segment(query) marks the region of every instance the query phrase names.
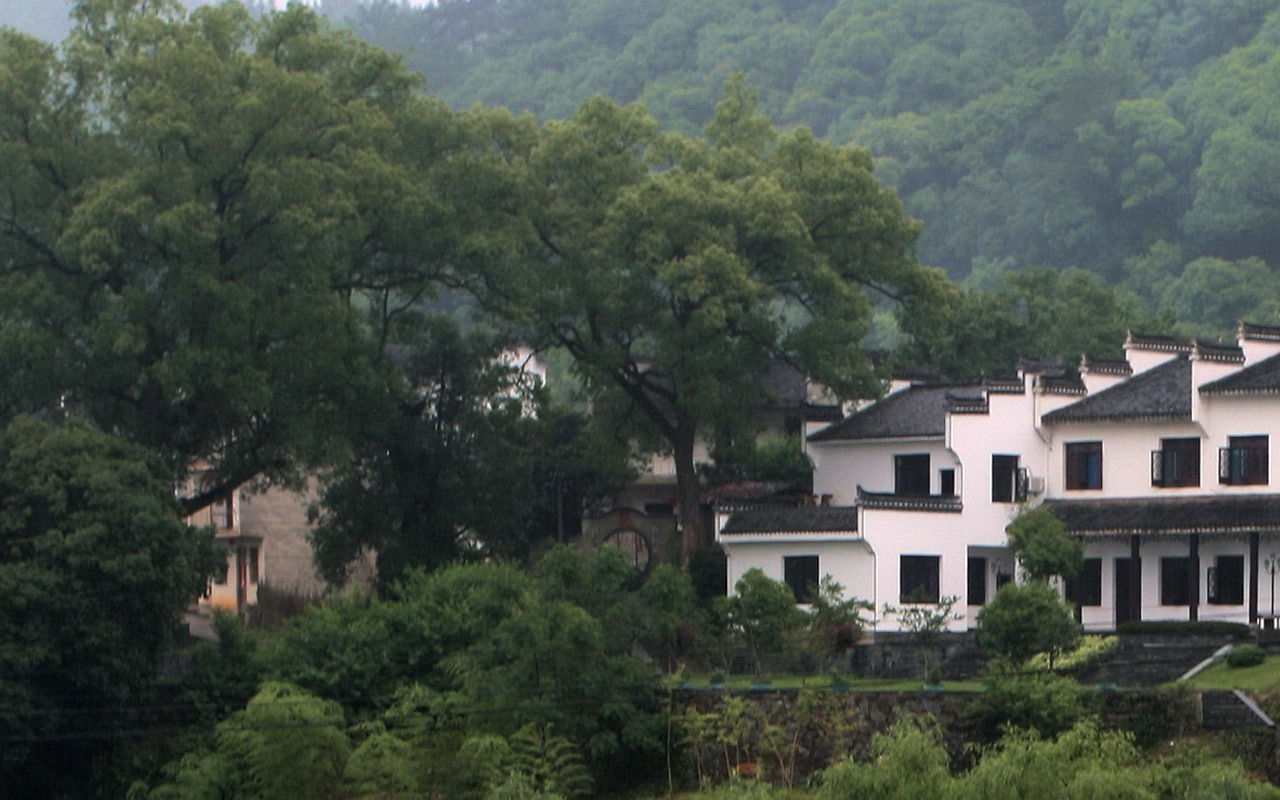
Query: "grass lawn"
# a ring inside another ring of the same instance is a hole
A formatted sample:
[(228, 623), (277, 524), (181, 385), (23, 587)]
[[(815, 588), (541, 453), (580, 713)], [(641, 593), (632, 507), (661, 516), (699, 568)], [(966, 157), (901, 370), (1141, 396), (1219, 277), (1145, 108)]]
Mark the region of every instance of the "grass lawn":
[(1231, 668), (1223, 661), (1209, 668), (1188, 682), (1197, 689), (1237, 689), (1255, 693), (1280, 688), (1280, 657), (1270, 655), (1261, 664), (1251, 667)]

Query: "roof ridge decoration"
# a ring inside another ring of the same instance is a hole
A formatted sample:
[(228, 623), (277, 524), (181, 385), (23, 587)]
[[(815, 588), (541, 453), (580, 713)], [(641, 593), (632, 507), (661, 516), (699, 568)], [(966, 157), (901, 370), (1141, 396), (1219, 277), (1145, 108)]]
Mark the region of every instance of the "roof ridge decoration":
[(1193, 343), (1192, 357), (1201, 360), (1222, 363), (1244, 363), (1245, 358), (1243, 350), (1237, 345), (1196, 339)]
[(914, 496), (900, 495), (889, 492), (871, 492), (859, 485), (857, 489), (858, 505), (869, 510), (897, 510), (954, 513), (963, 512), (962, 500), (957, 496)]
[(1019, 373), (1043, 374), (1061, 374), (1065, 372), (1064, 364), (1061, 358), (1056, 356), (1048, 357), (1036, 357), (1020, 356), (1014, 364)]
[(1026, 386), (1024, 380), (1018, 377), (992, 377), (984, 376), (982, 386), (989, 394), (1024, 394), (1026, 390)]
[(1165, 352), (1172, 352), (1189, 354), (1193, 350), (1194, 341), (1188, 338), (1136, 333), (1129, 330), (1124, 343), (1125, 350), (1138, 349)]
[(1087, 388), (1081, 380), (1067, 376), (1043, 376), (1038, 379), (1038, 386), (1043, 394), (1064, 395), (1073, 395), (1082, 396), (1087, 394)]
[(1129, 376), (1133, 374), (1133, 367), (1127, 359), (1102, 359), (1090, 357), (1086, 354), (1082, 354), (1079, 370), (1081, 373)]
[(1242, 320), (1238, 322), (1237, 339), (1242, 340), (1280, 342), (1280, 326), (1274, 326), (1249, 323)]

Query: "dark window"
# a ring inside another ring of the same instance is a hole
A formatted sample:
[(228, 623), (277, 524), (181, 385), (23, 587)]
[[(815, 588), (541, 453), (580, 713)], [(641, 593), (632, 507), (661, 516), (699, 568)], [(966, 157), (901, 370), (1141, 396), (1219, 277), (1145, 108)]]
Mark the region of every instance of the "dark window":
[(1088, 558), (1083, 561), (1080, 569), (1076, 576), (1066, 582), (1066, 595), (1068, 600), (1079, 606), (1102, 606), (1102, 560), (1098, 558)]
[(1085, 489), (1102, 489), (1102, 443), (1098, 441), (1065, 443), (1066, 488), (1070, 490)]
[(967, 604), (972, 605), (982, 605), (986, 603), (987, 597), (987, 559), (980, 557), (968, 557)]
[(928, 454), (895, 456), (895, 493), (899, 495), (925, 496), (929, 494), (930, 464), (930, 458)]
[(956, 495), (955, 482), (955, 469), (940, 469), (939, 473), (940, 487), (939, 491), (942, 496), (953, 497)]
[(1018, 495), (1019, 475), (1019, 456), (1013, 455), (992, 455), (992, 502), (1014, 502)]
[(250, 583), (255, 584), (259, 583), (259, 552), (258, 548), (250, 548), (248, 551), (248, 579)]
[(1221, 483), (1233, 485), (1264, 485), (1268, 483), (1268, 436), (1240, 436), (1230, 438), (1229, 447), (1220, 449), (1219, 471)]
[(912, 556), (902, 555), (900, 559), (900, 603), (938, 603), (940, 594), (939, 573), (940, 575), (940, 556)]
[(1161, 440), (1161, 449), (1152, 452), (1152, 485), (1160, 487), (1192, 487), (1200, 485), (1200, 440), (1196, 438), (1177, 438)]
[(1160, 586), (1161, 604), (1168, 606), (1190, 605), (1189, 586), (1190, 559), (1186, 557), (1165, 557), (1160, 559)]
[(674, 516), (674, 507), (672, 503), (662, 502), (646, 502), (644, 505), (644, 513), (648, 516)]
[(229, 565), (228, 561), (224, 559), (219, 564), (215, 565), (213, 579), (214, 585), (226, 585), (228, 581)]
[(819, 558), (815, 554), (805, 556), (784, 556), (783, 560), (784, 574), (784, 580), (793, 592), (798, 603), (811, 603), (813, 592), (819, 581)]
[(1208, 603), (1218, 605), (1242, 605), (1244, 601), (1244, 555), (1226, 555), (1216, 557), (1215, 565), (1208, 570)]

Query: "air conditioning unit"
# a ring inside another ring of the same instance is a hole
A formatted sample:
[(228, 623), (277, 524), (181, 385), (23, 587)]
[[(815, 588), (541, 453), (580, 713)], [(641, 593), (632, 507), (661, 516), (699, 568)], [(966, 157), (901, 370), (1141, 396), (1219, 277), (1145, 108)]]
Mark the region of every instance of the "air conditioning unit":
[(1028, 479), (1028, 494), (1038, 495), (1041, 494), (1045, 491), (1045, 478), (1041, 476), (1030, 476)]

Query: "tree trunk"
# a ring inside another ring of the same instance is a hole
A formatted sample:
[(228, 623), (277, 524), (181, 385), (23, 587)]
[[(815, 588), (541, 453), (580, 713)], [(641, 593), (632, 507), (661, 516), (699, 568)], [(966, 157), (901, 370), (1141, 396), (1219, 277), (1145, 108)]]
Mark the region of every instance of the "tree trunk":
[(678, 510), (682, 533), (681, 546), (681, 564), (687, 568), (693, 551), (705, 545), (700, 497), (700, 481), (694, 464), (694, 449), (696, 438), (696, 421), (686, 416), (678, 424), (673, 445), (677, 482)]

